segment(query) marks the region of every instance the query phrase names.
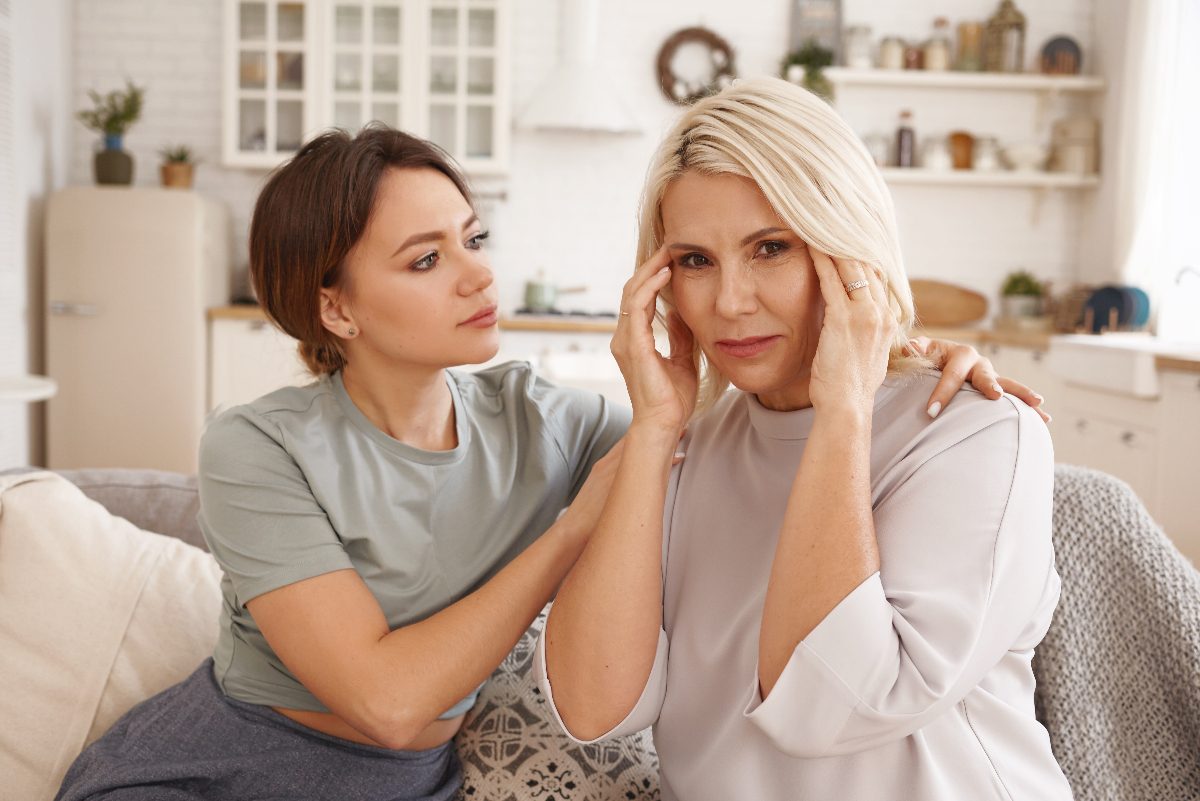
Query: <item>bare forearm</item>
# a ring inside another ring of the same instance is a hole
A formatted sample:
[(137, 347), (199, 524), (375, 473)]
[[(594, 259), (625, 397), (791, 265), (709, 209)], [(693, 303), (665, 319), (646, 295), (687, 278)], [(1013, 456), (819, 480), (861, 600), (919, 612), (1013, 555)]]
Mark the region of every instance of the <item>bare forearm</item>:
[(661, 626), (661, 560), (663, 508), (671, 460), (678, 440), (671, 432), (630, 429), (620, 467), (596, 531), (557, 596), (546, 629), (547, 668), (554, 691), (556, 707), (570, 731), (581, 739), (591, 739), (614, 727), (636, 703), (652, 667)]
[(818, 411), (790, 495), (770, 575), (760, 631), (759, 658), (760, 688), (764, 699), (775, 684), (798, 644), (860, 583), (880, 568), (870, 502), (870, 411)]
[(489, 677), (555, 592), (579, 552), (583, 540), (575, 532), (562, 530), (567, 524), (564, 518), (476, 591), (426, 619), (385, 634), (372, 651), (370, 670), (374, 698), (381, 700), (394, 727), (414, 736)]

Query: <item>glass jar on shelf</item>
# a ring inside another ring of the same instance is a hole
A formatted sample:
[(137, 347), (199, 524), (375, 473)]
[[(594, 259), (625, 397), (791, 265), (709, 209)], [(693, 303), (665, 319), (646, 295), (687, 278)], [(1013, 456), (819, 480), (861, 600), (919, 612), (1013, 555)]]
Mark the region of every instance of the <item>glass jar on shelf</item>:
[(903, 41), (897, 37), (886, 37), (881, 41), (879, 52), (879, 67), (883, 69), (893, 69), (898, 70), (904, 68), (904, 56), (905, 46)]
[(958, 52), (955, 64), (955, 69), (961, 71), (980, 71), (983, 67), (983, 38), (984, 28), (981, 22), (963, 22), (958, 25)]
[(916, 141), (915, 132), (912, 126), (913, 115), (911, 111), (906, 109), (900, 112), (899, 123), (896, 133), (896, 167), (909, 168), (916, 166)]
[(937, 17), (934, 22), (933, 36), (924, 44), (924, 69), (934, 71), (944, 71), (950, 69), (951, 43), (949, 32), (949, 21), (944, 17)]
[(873, 67), (871, 48), (871, 27), (863, 25), (855, 25), (846, 27), (843, 42), (844, 61), (846, 67), (856, 69), (869, 69)]
[(903, 51), (903, 68), (907, 70), (919, 70), (924, 69), (924, 53), (922, 47), (917, 44), (906, 44)]

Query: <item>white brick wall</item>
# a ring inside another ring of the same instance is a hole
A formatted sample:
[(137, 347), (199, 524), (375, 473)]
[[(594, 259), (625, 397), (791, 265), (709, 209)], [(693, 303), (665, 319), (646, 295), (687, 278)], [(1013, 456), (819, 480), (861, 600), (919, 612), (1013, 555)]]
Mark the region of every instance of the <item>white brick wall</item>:
[[(512, 173), (506, 180), (479, 181), (480, 189), (505, 188), (509, 199), (492, 210), (493, 252), (504, 307), (519, 306), (523, 282), (541, 269), (562, 284), (587, 284), (592, 291), (569, 301), (583, 308), (612, 308), (630, 268), (635, 239), (635, 208), (645, 168), (657, 138), (676, 112), (658, 93), (652, 63), (660, 43), (677, 29), (698, 23), (713, 28), (733, 44), (741, 74), (774, 73), (786, 43), (788, 3), (782, 0), (663, 2), (604, 0), (601, 12), (600, 50), (618, 86), (644, 125), (644, 135), (623, 137), (515, 132)], [(226, 169), (219, 164), (221, 0), (75, 0), (74, 107), (85, 107), (87, 87), (105, 91), (119, 85), (126, 74), (149, 87), (144, 118), (130, 131), (125, 144), (137, 160), (137, 184), (157, 184), (158, 148), (175, 141), (191, 144), (203, 161), (197, 173), (197, 190), (226, 202), (233, 211), (236, 263), (244, 264), (248, 220), (264, 171)], [(1034, 216), (1035, 193), (1016, 189), (944, 189), (904, 186), (894, 190), (911, 274), (955, 280), (990, 294), (1007, 271), (1021, 266), (1064, 282), (1078, 271), (1083, 197), (1069, 192), (1046, 192)], [(515, 0), (512, 97), (519, 112), (554, 65), (557, 57), (557, 3), (553, 0)], [(945, 13), (953, 21), (985, 18), (995, 9), (993, 0), (914, 0), (901, 4), (844, 0), (844, 21), (872, 25), (874, 37), (890, 34), (924, 37), (934, 16)], [(1050, 34), (1066, 32), (1082, 42), (1086, 64), (1092, 53), (1094, 0), (1055, 0), (1022, 6), (1029, 17), (1027, 52), (1031, 57)], [(1008, 140), (1034, 135), (1031, 98), (990, 93), (984, 98), (953, 98), (967, 121)], [(890, 130), (896, 111), (909, 103), (900, 93), (844, 99), (845, 114), (861, 129)], [(90, 183), (93, 136), (76, 123), (71, 182)], [(918, 111), (918, 134), (945, 132), (955, 116), (944, 110)]]

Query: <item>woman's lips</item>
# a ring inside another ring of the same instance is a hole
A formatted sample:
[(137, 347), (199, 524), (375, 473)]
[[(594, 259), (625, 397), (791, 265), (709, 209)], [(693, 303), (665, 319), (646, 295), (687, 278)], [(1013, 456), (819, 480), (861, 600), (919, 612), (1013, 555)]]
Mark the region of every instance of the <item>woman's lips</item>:
[(496, 324), (497, 320), (497, 307), (493, 304), (481, 310), (473, 316), (459, 324), (461, 326), (468, 326), (482, 328), (490, 327)]
[(777, 335), (761, 337), (754, 337), (738, 340), (720, 340), (716, 344), (721, 351), (737, 358), (749, 358), (759, 355), (773, 346), (781, 337)]

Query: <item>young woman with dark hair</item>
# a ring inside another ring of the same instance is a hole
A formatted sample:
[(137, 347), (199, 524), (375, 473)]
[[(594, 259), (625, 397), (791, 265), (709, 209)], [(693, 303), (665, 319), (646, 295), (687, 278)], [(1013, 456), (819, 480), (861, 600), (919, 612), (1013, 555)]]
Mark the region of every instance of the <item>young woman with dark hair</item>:
[[(201, 526), (223, 573), (224, 603), (216, 652), (190, 678), (134, 708), (80, 757), (66, 777), (60, 799), (239, 798), (448, 799), (458, 790), (462, 776), (450, 743), (481, 687), (553, 594), (588, 540), (608, 494), (631, 413), (592, 393), (550, 386), (525, 363), (509, 363), (472, 373), (449, 369), (489, 361), (498, 350), (496, 294), (484, 244), (487, 236), (460, 172), (445, 154), (427, 142), (381, 126), (369, 126), (353, 138), (339, 131), (320, 135), (271, 176), (257, 201), (250, 236), (251, 274), (259, 298), (270, 318), (293, 338), (317, 380), (308, 386), (284, 388), (222, 414), (207, 427), (200, 453)], [(972, 367), (972, 381), (989, 388), (997, 378), (973, 350), (940, 343), (953, 368), (940, 391), (952, 395)]]

